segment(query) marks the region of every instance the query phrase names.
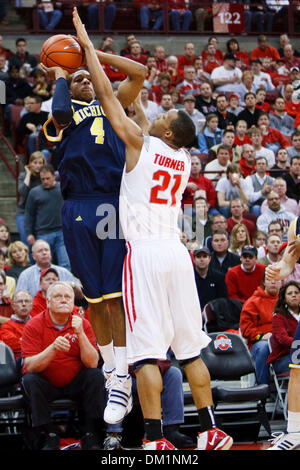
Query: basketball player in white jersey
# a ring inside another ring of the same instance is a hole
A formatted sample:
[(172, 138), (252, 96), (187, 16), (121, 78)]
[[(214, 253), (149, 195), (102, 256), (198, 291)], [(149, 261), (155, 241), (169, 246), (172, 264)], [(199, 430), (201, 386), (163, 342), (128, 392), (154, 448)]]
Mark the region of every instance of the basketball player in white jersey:
[(158, 116), (151, 126), (148, 137), (143, 136), (141, 128), (127, 117), (113, 93), (111, 85), (101, 66), (86, 32), (75, 9), (73, 19), (79, 40), (85, 50), (88, 67), (96, 94), (115, 131), (126, 144), (126, 163), (121, 184), (120, 201), (120, 215), (122, 227), (127, 244), (127, 256), (124, 264), (123, 283), (123, 294), (125, 310), (127, 314), (127, 340), (128, 362), (134, 364), (136, 373), (138, 394), (145, 422), (145, 437), (144, 448), (148, 450), (171, 450), (175, 447), (162, 436), (161, 403), (162, 381), (156, 359), (165, 359), (169, 346), (185, 371), (199, 415), (200, 430), (197, 441), (197, 449), (227, 450), (232, 446), (232, 438), (216, 427), (214, 415), (209, 373), (200, 356), (200, 350), (208, 345), (210, 339), (202, 330), (201, 312), (194, 277), (192, 263), (188, 252), (180, 240), (177, 223), (182, 195), (190, 174), (190, 155), (181, 147), (190, 145), (194, 138), (195, 129), (192, 120), (182, 111), (173, 110)]

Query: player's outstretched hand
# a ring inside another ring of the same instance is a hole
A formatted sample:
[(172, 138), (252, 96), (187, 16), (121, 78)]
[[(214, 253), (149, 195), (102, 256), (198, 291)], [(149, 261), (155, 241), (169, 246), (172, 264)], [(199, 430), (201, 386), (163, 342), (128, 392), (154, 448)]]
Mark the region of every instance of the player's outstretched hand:
[(269, 280), (274, 280), (278, 279), (278, 276), (280, 272), (280, 268), (275, 265), (268, 265), (265, 271), (266, 275), (266, 279)]
[(84, 49), (92, 44), (90, 39), (85, 28), (85, 27), (80, 18), (76, 7), (74, 7), (73, 12), (73, 23), (76, 30), (78, 43), (79, 42), (80, 43), (83, 49)]
[(58, 66), (51, 67), (47, 67), (43, 64), (41, 63), (37, 66), (45, 73), (46, 73), (49, 78), (53, 80), (55, 79), (55, 80), (62, 77), (63, 78), (68, 79), (69, 77), (69, 73), (65, 70)]

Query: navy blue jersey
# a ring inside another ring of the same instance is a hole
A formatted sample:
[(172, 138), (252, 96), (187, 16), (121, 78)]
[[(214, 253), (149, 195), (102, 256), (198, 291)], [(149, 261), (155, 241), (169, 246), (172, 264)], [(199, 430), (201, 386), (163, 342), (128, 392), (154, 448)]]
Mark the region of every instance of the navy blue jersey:
[(75, 195), (94, 194), (96, 198), (98, 194), (115, 194), (119, 192), (122, 174), (125, 162), (125, 144), (115, 133), (98, 100), (87, 103), (72, 99), (73, 118), (69, 126), (64, 129), (57, 135), (52, 118), (47, 121), (44, 126), (45, 135), (48, 140), (56, 144), (59, 162), (58, 170), (61, 178), (61, 188), (64, 199)]
[(295, 223), (295, 235), (298, 239), (300, 236), (300, 217), (297, 217)]

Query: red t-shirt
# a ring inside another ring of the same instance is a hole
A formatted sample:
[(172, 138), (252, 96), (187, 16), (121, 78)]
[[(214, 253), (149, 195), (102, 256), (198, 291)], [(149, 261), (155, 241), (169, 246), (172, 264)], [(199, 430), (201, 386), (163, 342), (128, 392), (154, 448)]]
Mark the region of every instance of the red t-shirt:
[(202, 189), (205, 191), (208, 204), (212, 207), (216, 207), (217, 203), (217, 197), (215, 189), (213, 184), (211, 180), (207, 178), (201, 174), (198, 178), (189, 177), (188, 183), (195, 183), (197, 186), (197, 191), (187, 187), (183, 195), (182, 202), (182, 206), (190, 204), (191, 206), (193, 203), (195, 192)]
[[(61, 330), (56, 327), (51, 318), (47, 309), (30, 320), (26, 324), (24, 328), (21, 343), (22, 358), (33, 356), (45, 350), (59, 336), (64, 336), (69, 339), (71, 346), (68, 352), (58, 352), (48, 366), (40, 374), (48, 380), (52, 384), (57, 387), (63, 387), (72, 381), (84, 366), (80, 358), (80, 351), (78, 337), (74, 331), (71, 324), (72, 318), (71, 314), (66, 324)], [(94, 333), (90, 323), (83, 317), (83, 329), (90, 342), (98, 352)], [(23, 369), (23, 374), (27, 372), (24, 364)]]

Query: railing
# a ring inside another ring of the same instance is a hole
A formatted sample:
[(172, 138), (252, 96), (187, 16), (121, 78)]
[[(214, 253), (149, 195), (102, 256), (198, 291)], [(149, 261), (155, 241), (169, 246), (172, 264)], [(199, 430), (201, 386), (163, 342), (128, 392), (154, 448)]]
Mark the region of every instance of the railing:
[(13, 169), (6, 157), (3, 151), (0, 148), (0, 157), (3, 162), (15, 180), (16, 184), (16, 197), (18, 201), (19, 196), (18, 189), (18, 185), (19, 169), (20, 159), (18, 155), (12, 146), (9, 141), (4, 135), (1, 129), (0, 130), (0, 138), (14, 158), (15, 165), (15, 169)]
[[(193, 15), (191, 26), (188, 31), (173, 31), (169, 19), (169, 0), (164, 0), (163, 5), (164, 14), (163, 17), (163, 25), (161, 30), (157, 31), (152, 30), (153, 23), (150, 23), (149, 30), (142, 30), (140, 25), (139, 10), (139, 6), (134, 2), (124, 2), (116, 3), (117, 10), (115, 19), (111, 30), (105, 28), (104, 19), (105, 2), (97, 3), (98, 7), (98, 30), (89, 30), (90, 33), (101, 34), (112, 32), (115, 34), (120, 33), (132, 33), (161, 34), (165, 35), (174, 34), (184, 35), (189, 34), (205, 35), (210, 34), (245, 34), (245, 23), (244, 12), (249, 6), (240, 0), (235, 3), (230, 2), (214, 2), (195, 0), (190, 0), (190, 9)], [(274, 27), (270, 33), (264, 30), (263, 34), (273, 35), (277, 35), (284, 33), (294, 36), (300, 35), (300, 1), (295, 1), (291, 0), (285, 18), (286, 22), (282, 23), (282, 19), (275, 22)], [(72, 9), (74, 4), (77, 5), (81, 16), (88, 28), (87, 15), (87, 7), (79, 0), (61, 0), (61, 8), (63, 12), (63, 17), (59, 24), (55, 29), (57, 33), (62, 32), (69, 33), (74, 31), (72, 23)], [(39, 18), (38, 7), (31, 8), (32, 12), (31, 25), (30, 23), (28, 32), (40, 34), (44, 33), (49, 35), (49, 31), (42, 30), (39, 23)], [(206, 11), (205, 26), (203, 31), (198, 30), (195, 13), (200, 8)], [(257, 35), (256, 23), (252, 20), (252, 30), (246, 35)], [(29, 8), (25, 9), (28, 17)], [(261, 6), (258, 1), (256, 6)], [(251, 7), (255, 6), (251, 2)]]

